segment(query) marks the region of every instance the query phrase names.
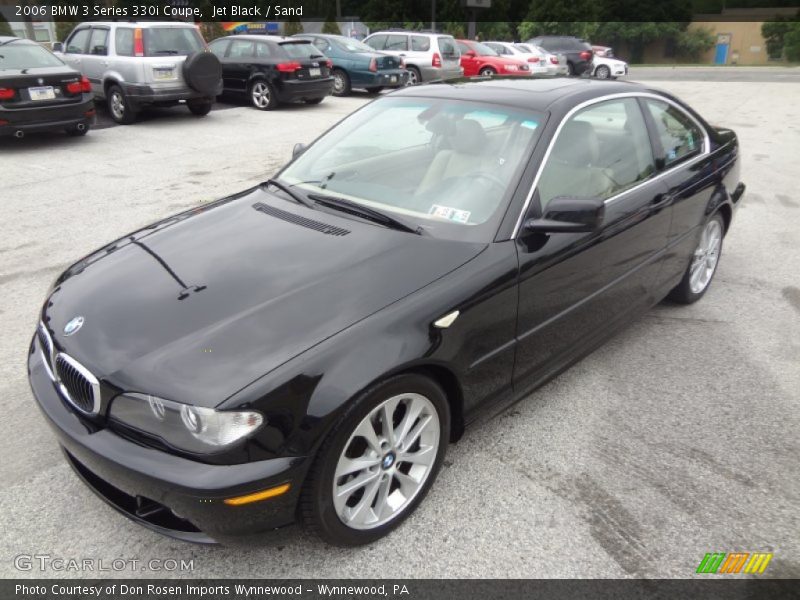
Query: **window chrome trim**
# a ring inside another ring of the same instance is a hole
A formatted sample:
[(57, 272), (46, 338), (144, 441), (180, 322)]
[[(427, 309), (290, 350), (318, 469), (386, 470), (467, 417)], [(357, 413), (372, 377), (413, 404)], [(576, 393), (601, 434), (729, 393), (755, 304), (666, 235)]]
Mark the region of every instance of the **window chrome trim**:
[[(703, 148), (699, 155), (688, 160), (666, 168), (632, 187), (615, 194), (604, 200), (604, 204), (609, 204), (624, 195), (636, 190), (643, 185), (655, 181), (677, 168), (692, 164), (705, 157), (710, 153), (710, 140), (707, 129), (692, 115), (676, 102), (669, 98), (652, 92), (627, 92), (606, 95), (585, 101), (575, 106), (563, 117), (556, 130), (542, 159), (512, 233), (510, 239), (514, 240), (518, 237), (524, 218), (528, 211), (535, 191), (538, 185), (543, 169), (547, 162), (560, 133), (565, 124), (574, 114), (587, 107), (611, 100), (630, 98), (650, 98), (664, 102), (674, 107), (691, 120), (703, 133)], [(648, 140), (650, 140), (650, 134), (648, 130)], [(642, 114), (643, 119), (648, 118)]]

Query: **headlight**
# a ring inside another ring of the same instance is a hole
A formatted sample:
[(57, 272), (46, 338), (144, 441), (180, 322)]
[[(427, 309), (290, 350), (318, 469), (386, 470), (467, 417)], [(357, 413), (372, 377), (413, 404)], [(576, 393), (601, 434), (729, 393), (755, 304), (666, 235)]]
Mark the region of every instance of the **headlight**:
[(224, 411), (178, 403), (145, 394), (127, 393), (116, 397), (111, 404), (110, 414), (111, 418), (131, 427), (158, 437), (171, 446), (188, 452), (199, 453), (208, 453), (221, 450), (256, 431), (265, 422), (262, 414), (256, 411)]

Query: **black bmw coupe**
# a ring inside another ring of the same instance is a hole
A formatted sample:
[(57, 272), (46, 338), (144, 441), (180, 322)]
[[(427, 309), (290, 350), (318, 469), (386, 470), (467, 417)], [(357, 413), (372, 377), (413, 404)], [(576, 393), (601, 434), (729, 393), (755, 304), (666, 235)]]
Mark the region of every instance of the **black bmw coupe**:
[(47, 296), (27, 360), (32, 391), (76, 472), (103, 499), (140, 524), (169, 535), (198, 542), (245, 540), (300, 520), (330, 543), (353, 546), (374, 541), (398, 526), (421, 502), (435, 480), (447, 448), (468, 425), (521, 399), (665, 297), (688, 304), (702, 298), (712, 281), (737, 203), (743, 195), (737, 137), (731, 130), (714, 127), (674, 96), (636, 84), (578, 80), (495, 81), (407, 88), (378, 99), (342, 120), (307, 148), (297, 147), (293, 160), (273, 178), (256, 187), (163, 220), (113, 242), (75, 263), (56, 280)]

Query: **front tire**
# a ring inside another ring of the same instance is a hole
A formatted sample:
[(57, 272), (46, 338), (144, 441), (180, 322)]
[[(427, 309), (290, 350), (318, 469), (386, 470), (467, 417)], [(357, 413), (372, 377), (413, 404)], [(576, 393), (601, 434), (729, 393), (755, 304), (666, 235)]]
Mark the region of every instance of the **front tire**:
[(274, 88), (270, 83), (262, 79), (251, 82), (248, 92), (248, 96), (253, 107), (257, 109), (266, 111), (274, 109), (278, 103)]
[(611, 74), (610, 69), (604, 65), (599, 65), (595, 71), (595, 77), (598, 79), (611, 79)]
[(480, 77), (492, 77), (496, 75), (496, 71), (492, 68), (488, 67), (484, 67), (486, 68), (481, 69), (479, 73)]
[(715, 274), (721, 254), (725, 227), (723, 219), (719, 213), (715, 213), (705, 223), (698, 243), (682, 280), (668, 295), (669, 299), (682, 304), (690, 304), (699, 300), (707, 291)]
[(132, 124), (136, 118), (136, 111), (132, 109), (121, 88), (117, 85), (111, 85), (108, 89), (106, 94), (109, 113), (111, 117), (116, 123), (124, 125)]
[(368, 390), (352, 403), (333, 428), (320, 449), (304, 485), (300, 500), (300, 511), (305, 525), (328, 543), (341, 546), (354, 546), (370, 543), (388, 534), (415, 510), (432, 486), (444, 459), (450, 426), (449, 410), (445, 394), (435, 382), (419, 374), (403, 374), (389, 379)]

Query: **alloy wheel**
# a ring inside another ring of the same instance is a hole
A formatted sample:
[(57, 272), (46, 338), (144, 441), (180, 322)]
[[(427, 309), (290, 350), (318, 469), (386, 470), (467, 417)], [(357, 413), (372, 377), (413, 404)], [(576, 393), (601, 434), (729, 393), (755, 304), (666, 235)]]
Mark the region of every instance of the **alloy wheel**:
[(115, 91), (111, 93), (110, 103), (109, 107), (115, 120), (122, 120), (124, 117), (125, 109), (124, 100), (120, 92)]
[(596, 69), (595, 76), (599, 79), (608, 79), (610, 75), (610, 71), (608, 67), (601, 65)]
[(252, 101), (255, 106), (260, 109), (268, 108), (271, 100), (271, 93), (268, 84), (264, 82), (257, 82), (252, 86), (251, 95)]
[(343, 93), (345, 86), (344, 76), (341, 72), (335, 71), (334, 76), (333, 87), (334, 93), (339, 94)]
[(699, 294), (708, 286), (715, 271), (718, 263), (722, 237), (722, 229), (718, 220), (712, 219), (704, 227), (699, 244), (694, 253), (690, 271), (690, 277), (689, 282), (692, 293)]
[(408, 73), (407, 86), (414, 86), (419, 84), (419, 78), (415, 69), (408, 69)]
[(437, 410), (428, 398), (418, 393), (408, 393), (394, 396), (375, 407), (356, 427), (344, 447), (337, 463), (333, 480), (333, 503), (339, 519), (348, 527), (361, 530), (373, 529), (396, 519), (410, 504), (424, 486), (433, 469), (439, 451), (440, 437), (440, 425)]
[(495, 74), (493, 70), (486, 68), (488, 69), (483, 69), (480, 73), (481, 76), (486, 77), (491, 77)]

